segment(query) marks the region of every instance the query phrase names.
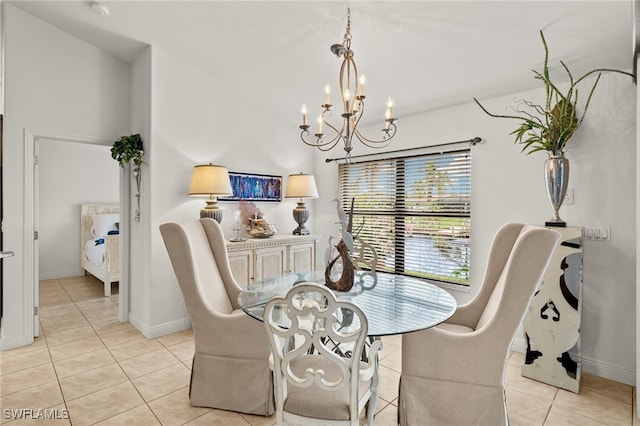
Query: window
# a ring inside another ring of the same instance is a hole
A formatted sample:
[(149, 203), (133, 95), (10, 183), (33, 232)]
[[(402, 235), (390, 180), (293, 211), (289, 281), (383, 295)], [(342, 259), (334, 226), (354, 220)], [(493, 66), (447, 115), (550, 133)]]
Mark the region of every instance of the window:
[(349, 212), (353, 198), (353, 218), (352, 233), (375, 247), (378, 254), (378, 270), (425, 278), (438, 281), (469, 286), (470, 268), (470, 200), (471, 186), (470, 163), (470, 149), (456, 151), (399, 158), (368, 161), (339, 165), (339, 197), (342, 210)]

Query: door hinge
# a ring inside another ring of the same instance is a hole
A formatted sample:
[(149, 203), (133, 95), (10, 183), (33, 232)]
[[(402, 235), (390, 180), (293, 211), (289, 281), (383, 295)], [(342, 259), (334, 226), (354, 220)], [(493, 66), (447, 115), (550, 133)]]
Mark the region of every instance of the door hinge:
[(34, 231), (34, 240), (38, 240), (39, 239), (39, 235), (38, 231)]
[(34, 306), (34, 316), (38, 316), (39, 312), (39, 308), (38, 306)]
[(39, 163), (39, 157), (38, 155), (34, 155), (34, 165), (38, 165)]

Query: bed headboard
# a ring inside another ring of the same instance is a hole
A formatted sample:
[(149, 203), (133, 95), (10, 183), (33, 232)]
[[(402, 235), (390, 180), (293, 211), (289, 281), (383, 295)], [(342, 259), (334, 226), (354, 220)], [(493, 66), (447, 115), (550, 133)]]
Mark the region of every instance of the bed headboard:
[(91, 216), (99, 214), (119, 214), (120, 211), (119, 204), (80, 204), (81, 210), (81, 239), (83, 245), (87, 235), (88, 236), (91, 235)]

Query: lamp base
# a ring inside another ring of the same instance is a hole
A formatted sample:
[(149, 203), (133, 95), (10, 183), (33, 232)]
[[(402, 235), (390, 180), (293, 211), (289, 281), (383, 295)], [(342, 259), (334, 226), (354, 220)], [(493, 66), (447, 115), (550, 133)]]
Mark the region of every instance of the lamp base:
[(200, 212), (200, 218), (211, 218), (215, 220), (220, 224), (223, 218), (223, 210), (218, 207), (216, 200), (206, 200), (206, 205)]
[(309, 235), (310, 233), (309, 229), (304, 226), (304, 225), (309, 218), (310, 214), (308, 209), (303, 201), (299, 201), (297, 207), (293, 210), (293, 214), (294, 220), (298, 223), (298, 227), (292, 231), (293, 235)]
[(550, 227), (566, 227), (566, 222), (561, 220), (557, 220), (551, 219), (550, 220), (545, 222), (545, 226)]
[(296, 229), (293, 230), (292, 234), (295, 235), (310, 235), (310, 230), (303, 225), (299, 225)]

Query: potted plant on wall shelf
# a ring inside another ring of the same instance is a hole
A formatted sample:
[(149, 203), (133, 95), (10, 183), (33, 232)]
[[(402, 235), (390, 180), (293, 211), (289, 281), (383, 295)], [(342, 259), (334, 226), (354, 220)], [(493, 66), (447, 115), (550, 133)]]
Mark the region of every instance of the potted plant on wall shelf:
[[(486, 114), (492, 117), (513, 119), (520, 123), (510, 135), (515, 135), (514, 143), (523, 145), (522, 150), (526, 155), (539, 151), (546, 151), (549, 156), (545, 162), (545, 179), (548, 197), (554, 209), (554, 217), (545, 223), (546, 226), (566, 226), (565, 222), (559, 217), (558, 211), (564, 199), (567, 189), (569, 173), (569, 162), (565, 155), (568, 142), (584, 119), (592, 97), (602, 73), (607, 72), (614, 72), (628, 75), (635, 79), (633, 74), (619, 70), (602, 68), (592, 70), (575, 79), (564, 61), (559, 61), (569, 78), (569, 86), (564, 92), (550, 79), (548, 65), (548, 49), (544, 34), (540, 30), (540, 35), (545, 53), (543, 71), (533, 70), (534, 76), (543, 83), (546, 95), (544, 105), (540, 105), (528, 100), (520, 100), (513, 115), (502, 115), (490, 113), (475, 97), (474, 100)], [(589, 91), (585, 106), (580, 115), (576, 110), (578, 98), (578, 84), (593, 74), (598, 74)]]
[(119, 162), (120, 166), (124, 169), (126, 164), (133, 163), (133, 167), (132, 172), (135, 178), (137, 191), (136, 193), (137, 203), (137, 209), (135, 215), (136, 222), (139, 222), (140, 218), (140, 195), (141, 173), (140, 165), (143, 164), (143, 156), (144, 152), (143, 147), (143, 142), (140, 134), (132, 134), (128, 136), (123, 136), (118, 140), (115, 141), (111, 149), (111, 154), (112, 158)]

